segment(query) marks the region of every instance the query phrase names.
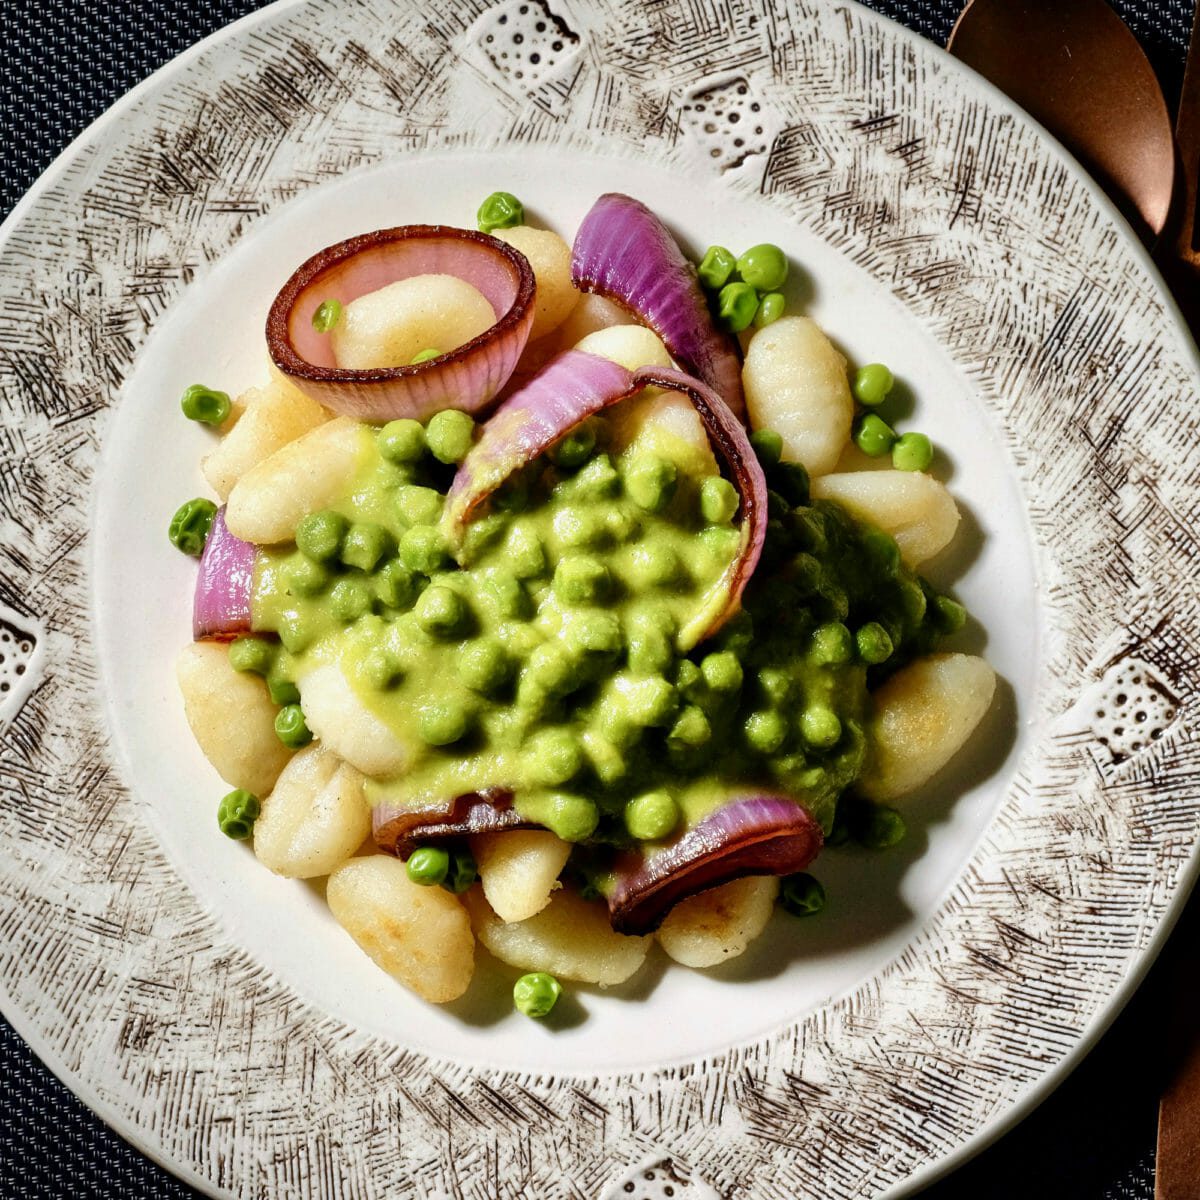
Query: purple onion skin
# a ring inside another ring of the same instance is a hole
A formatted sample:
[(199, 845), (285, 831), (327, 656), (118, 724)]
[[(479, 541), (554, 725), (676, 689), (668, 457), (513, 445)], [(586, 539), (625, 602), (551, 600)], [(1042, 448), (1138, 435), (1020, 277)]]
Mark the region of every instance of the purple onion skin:
[(216, 511), (201, 558), (194, 596), (193, 615), (193, 639), (230, 640), (251, 630), (251, 599), (256, 551), (256, 546), (237, 538), (228, 531), (224, 519), (225, 508), (221, 507)]
[(512, 792), (497, 788), (461, 796), (442, 804), (420, 809), (409, 809), (380, 805), (373, 810), (373, 839), (380, 849), (406, 859), (419, 845), (479, 834), (534, 827), (523, 819), (512, 805)]
[(612, 928), (627, 934), (645, 934), (657, 928), (674, 905), (685, 898), (739, 878), (754, 875), (788, 875), (805, 869), (818, 854), (824, 842), (821, 827), (800, 803), (779, 794), (759, 793), (734, 798), (682, 835), (675, 843), (644, 857), (631, 855), (618, 869), (617, 882), (608, 899)]
[(598, 199), (581, 224), (575, 238), (572, 255), (572, 279), (578, 289), (599, 294), (626, 307), (659, 336), (676, 362), (715, 391), (739, 419), (745, 419), (739, 345), (732, 335), (716, 327), (694, 269), (663, 222), (646, 205), (621, 193), (607, 193)]

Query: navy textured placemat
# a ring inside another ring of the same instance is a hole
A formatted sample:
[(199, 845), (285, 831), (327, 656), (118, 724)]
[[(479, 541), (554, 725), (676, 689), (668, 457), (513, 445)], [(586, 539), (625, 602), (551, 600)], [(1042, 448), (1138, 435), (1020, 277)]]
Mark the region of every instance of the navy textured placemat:
[[(929, 1200), (1013, 1200), (1152, 1200), (1157, 1096), (1162, 1066), (1158, 1035), (1177, 957), (1190, 951), (1200, 933), (1200, 903), (1194, 900), (1166, 951), (1123, 1015), (1070, 1079), (1029, 1118), (972, 1163), (926, 1193)], [(5, 169), (0, 178), (0, 215), (4, 215), (73, 137), (139, 80), (202, 37), (264, 5), (258, 0), (133, 0), (0, 0), (6, 63), (0, 78), (0, 146), (4, 147)], [(198, 1195), (141, 1156), (93, 1116), (40, 1063), (4, 1021), (0, 1022), (0, 1200), (62, 1200), (67, 1197), (165, 1200)], [(1111, 0), (1147, 49), (1172, 103), (1178, 92), (1193, 9), (1192, 0)], [(944, 44), (963, 0), (866, 0), (867, 5)]]

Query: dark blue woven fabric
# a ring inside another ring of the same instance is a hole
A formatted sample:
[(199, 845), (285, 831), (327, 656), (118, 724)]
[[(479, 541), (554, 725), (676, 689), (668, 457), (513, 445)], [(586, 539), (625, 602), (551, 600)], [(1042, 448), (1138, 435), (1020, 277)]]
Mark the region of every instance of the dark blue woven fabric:
[[(1037, 1112), (963, 1170), (926, 1192), (931, 1200), (1152, 1200), (1153, 1154), (1161, 1056), (1161, 1014), (1171, 991), (1175, 964), (1200, 935), (1200, 909), (1194, 902), (1165, 954), (1124, 1014), (1075, 1074)], [(0, 140), (7, 168), (0, 177), (0, 216), (4, 215), (73, 137), (135, 83), (197, 40), (263, 5), (255, 0), (129, 0), (0, 0), (0, 21), (7, 66), (0, 78)], [(163, 1200), (197, 1195), (142, 1157), (89, 1113), (39, 1062), (9, 1027), (0, 1022), (0, 1200), (62, 1200), (76, 1198)], [(1178, 92), (1193, 7), (1192, 0), (1111, 0), (1146, 48), (1172, 101)], [(963, 0), (866, 0), (867, 5), (944, 44)]]

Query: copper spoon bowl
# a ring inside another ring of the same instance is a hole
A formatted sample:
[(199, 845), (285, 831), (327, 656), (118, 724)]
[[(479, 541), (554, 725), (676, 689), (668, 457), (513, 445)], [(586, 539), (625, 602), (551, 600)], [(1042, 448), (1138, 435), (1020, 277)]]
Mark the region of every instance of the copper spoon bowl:
[(1054, 133), (1096, 179), (1148, 241), (1162, 233), (1171, 205), (1176, 163), (1171, 120), (1156, 75), (1135, 37), (1104, 0), (973, 0), (960, 16), (947, 44), (948, 50), (993, 83)]

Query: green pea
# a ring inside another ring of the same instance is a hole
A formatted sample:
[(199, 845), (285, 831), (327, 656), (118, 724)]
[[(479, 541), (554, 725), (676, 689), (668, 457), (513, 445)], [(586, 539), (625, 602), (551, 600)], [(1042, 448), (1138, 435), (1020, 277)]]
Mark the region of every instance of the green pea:
[(457, 672), (460, 680), (472, 690), (485, 694), (495, 693), (511, 678), (513, 667), (512, 659), (495, 639), (486, 637), (475, 640), (464, 647), (456, 659)]
[(865, 406), (873, 407), (882, 403), (890, 393), (894, 384), (893, 374), (887, 366), (881, 363), (872, 363), (858, 369), (853, 380), (853, 392), (856, 399)]
[(841, 722), (835, 713), (827, 707), (815, 705), (805, 709), (801, 716), (800, 723), (801, 734), (807, 744), (816, 749), (830, 749), (840, 740), (842, 730)]
[(810, 482), (808, 472), (801, 463), (781, 462), (771, 471), (771, 486), (791, 505), (796, 507), (808, 505), (810, 497)]
[(693, 704), (683, 708), (668, 734), (669, 741), (680, 743), (689, 747), (698, 747), (704, 745), (711, 739), (712, 731), (710, 722), (703, 710)]
[(375, 591), (379, 600), (389, 608), (403, 610), (412, 604), (418, 593), (417, 578), (399, 559), (391, 559), (380, 567), (373, 579)]
[(777, 707), (786, 704), (792, 694), (794, 683), (792, 676), (784, 669), (773, 667), (764, 667), (757, 672), (757, 680), (760, 691), (770, 704)]
[(584, 757), (575, 734), (564, 729), (547, 729), (536, 734), (528, 743), (525, 756), (528, 771), (533, 782), (540, 785), (551, 786), (564, 784), (578, 774), (584, 763)]
[(781, 884), (779, 900), (782, 908), (793, 917), (804, 917), (814, 915), (822, 911), (826, 903), (826, 893), (819, 881), (809, 874), (799, 873), (784, 878)]
[(480, 594), (489, 602), (491, 607), (501, 619), (519, 619), (527, 617), (531, 611), (530, 597), (522, 583), (511, 575), (494, 569), (484, 577)]
[(180, 550), (189, 556), (198, 557), (202, 555), (216, 512), (216, 505), (207, 499), (198, 498), (185, 502), (176, 512), (169, 523), (168, 534), (169, 540)]
[(301, 748), (312, 741), (313, 736), (306, 723), (300, 704), (291, 704), (281, 708), (275, 719), (274, 727), (279, 740), (286, 746), (293, 749)]
[(703, 675), (699, 666), (690, 659), (680, 659), (676, 668), (675, 684), (680, 693), (689, 699), (700, 692), (703, 681)]
[(619, 619), (615, 613), (594, 609), (572, 613), (564, 623), (562, 633), (565, 643), (575, 654), (590, 658), (597, 656), (608, 658), (617, 656), (624, 646)]
[(556, 465), (565, 469), (575, 469), (581, 467), (590, 457), (595, 449), (596, 441), (595, 431), (589, 422), (584, 422), (559, 440), (549, 451), (549, 456)]
[(638, 841), (655, 841), (663, 839), (670, 835), (679, 823), (680, 813), (678, 805), (666, 790), (657, 790), (644, 794), (629, 801), (624, 808), (624, 821), (629, 834)]
[(555, 513), (552, 523), (553, 532), (565, 546), (576, 548), (598, 547), (611, 540), (604, 512), (595, 506), (566, 505)]
[(630, 497), (642, 509), (652, 512), (659, 512), (667, 506), (674, 495), (677, 479), (677, 469), (675, 463), (655, 455), (640, 455), (630, 463), (624, 475), (625, 488)]
[(907, 471), (926, 471), (931, 464), (933, 459), (933, 447), (929, 437), (916, 431), (902, 434), (892, 448), (892, 462), (895, 469)]
[(674, 656), (673, 641), (659, 629), (638, 629), (630, 632), (628, 643), (628, 664), (631, 670), (639, 674), (666, 674)]
[(727, 248), (714, 244), (707, 249), (699, 265), (697, 273), (702, 284), (712, 291), (719, 291), (729, 280), (736, 266), (736, 258)]
[(373, 601), (372, 590), (364, 580), (352, 577), (341, 579), (334, 585), (329, 594), (330, 611), (339, 621), (348, 624), (356, 620), (370, 610)]
[(549, 796), (541, 807), (541, 822), (565, 842), (583, 842), (594, 833), (599, 823), (599, 811), (595, 803), (583, 796), (565, 793), (554, 793)]
[(918, 583), (910, 579), (900, 579), (897, 584), (897, 589), (903, 613), (905, 623), (914, 629), (919, 626), (924, 619), (927, 607), (927, 601), (924, 592)]
[(740, 500), (736, 488), (727, 480), (719, 476), (708, 476), (702, 481), (699, 492), (700, 511), (705, 521), (715, 525), (721, 525), (729, 522), (737, 511)]
[(428, 575), (432, 574), (450, 562), (449, 548), (443, 536), (437, 528), (427, 525), (417, 525), (405, 531), (399, 543), (399, 559), (409, 570)]
[(743, 732), (747, 745), (753, 750), (762, 754), (773, 754), (780, 749), (787, 737), (788, 730), (786, 721), (781, 714), (773, 710), (761, 710), (748, 715), (743, 726)]
[(276, 631), (285, 650), (294, 655), (299, 654), (306, 650), (313, 640), (314, 631), (310, 622), (299, 612), (292, 611), (281, 614), (277, 623)]
[(413, 418), (402, 418), (388, 422), (382, 427), (377, 435), (377, 447), (382, 457), (390, 462), (407, 464), (416, 463), (422, 459), (426, 451), (425, 432), (420, 423)]
[(332, 578), (331, 572), (325, 564), (301, 555), (288, 563), (285, 574), (289, 591), (295, 595), (310, 597), (318, 595), (328, 587)]
[(564, 695), (571, 690), (576, 672), (576, 667), (571, 657), (561, 648), (550, 641), (537, 647), (529, 657), (522, 679), (522, 686), (552, 696)]
[(778, 292), (771, 292), (762, 296), (755, 314), (753, 322), (756, 328), (762, 328), (773, 323), (781, 317), (785, 311), (786, 301), (784, 295)]
[(667, 543), (651, 541), (637, 545), (633, 550), (629, 562), (629, 576), (636, 588), (643, 589), (658, 587), (669, 587), (679, 582), (683, 572), (683, 565), (676, 550)]
[(425, 432), (426, 441), (432, 455), (444, 464), (453, 465), (460, 463), (466, 456), (471, 447), (475, 430), (475, 422), (469, 414), (458, 410), (448, 409), (434, 415), (427, 424)]
[(487, 550), (495, 544), (501, 534), (507, 531), (511, 522), (506, 514), (495, 512), (476, 517), (465, 527), (462, 543), (462, 562), (467, 563), (475, 561)]
[(421, 886), (437, 886), (443, 883), (447, 876), (450, 866), (450, 854), (442, 847), (426, 846), (417, 849), (411, 854), (406, 863), (406, 870), (408, 877), (412, 882)]
[(778, 290), (786, 280), (788, 275), (788, 260), (783, 251), (773, 244), (765, 243), (756, 245), (745, 251), (737, 260), (737, 271), (746, 283), (760, 291), (773, 292)]
[(443, 352), (439, 349), (435, 348), (427, 348), (418, 352), (410, 361), (410, 365), (417, 365), (434, 359), (441, 356)]
[(718, 312), (728, 329), (735, 333), (746, 329), (752, 322), (758, 307), (758, 295), (753, 286), (743, 282), (728, 283), (720, 289), (718, 297)]
[(514, 227), (524, 224), (525, 215), (522, 203), (512, 193), (498, 191), (489, 195), (482, 203), (477, 212), (477, 226), (480, 231), (489, 233), (496, 229)]
[(450, 639), (464, 630), (470, 614), (467, 603), (457, 591), (443, 585), (434, 585), (425, 590), (417, 601), (414, 610), (417, 621), (426, 632), (437, 638)]
[(627, 718), (635, 724), (645, 727), (656, 727), (668, 724), (678, 710), (679, 700), (677, 690), (662, 675), (643, 677), (627, 677), (621, 680), (618, 689), (621, 710)]
[(939, 596), (934, 600), (932, 613), (935, 625), (940, 632), (948, 635), (959, 631), (966, 624), (967, 610), (960, 604), (946, 596)]
[(471, 715), (464, 705), (449, 701), (441, 701), (424, 705), (419, 711), (417, 725), (419, 735), (426, 744), (433, 746), (443, 746), (452, 744), (462, 739), (472, 727)]
[(441, 517), (444, 497), (433, 488), (414, 484), (405, 484), (395, 490), (395, 505), (398, 516), (409, 526), (436, 525)]
[(839, 665), (847, 663), (853, 658), (855, 646), (850, 630), (841, 622), (828, 622), (817, 627), (812, 634), (811, 649), (811, 657), (817, 664)]
[(740, 531), (726, 526), (708, 526), (697, 535), (699, 541), (712, 561), (721, 564), (728, 563), (737, 552), (741, 539)]
[(864, 846), (871, 849), (885, 849), (897, 844), (906, 836), (907, 830), (905, 821), (901, 814), (893, 808), (880, 805), (871, 807), (865, 815), (860, 818), (857, 830), (858, 841)]
[[(728, 651), (736, 656), (747, 653), (754, 641), (754, 622), (749, 612), (743, 610), (727, 621), (719, 634), (718, 641), (722, 651)], [(740, 687), (741, 677), (739, 672), (735, 688)], [(710, 688), (717, 686), (709, 680)], [(709, 675), (705, 672), (706, 680)]]
[(365, 680), (376, 690), (386, 691), (393, 687), (402, 674), (402, 667), (384, 646), (373, 646), (362, 659), (361, 672)]
[(451, 853), (447, 874), (442, 883), (442, 887), (454, 894), (460, 894), (467, 891), (478, 880), (478, 871), (476, 863), (469, 851), (459, 847)]
[(569, 491), (571, 495), (584, 499), (605, 499), (615, 495), (620, 476), (608, 453), (597, 453), (569, 481)]
[(298, 703), (300, 699), (300, 692), (294, 681), (285, 675), (280, 669), (280, 664), (278, 656), (266, 678), (269, 693), (272, 703), (281, 706)]
[(768, 488), (767, 494), (768, 514), (770, 518), (779, 523), (779, 529), (785, 528), (782, 523), (783, 519), (791, 513), (792, 507), (782, 494), (773, 489)]
[(879, 622), (871, 621), (857, 629), (855, 637), (857, 652), (862, 661), (874, 665), (884, 662), (890, 657), (894, 649), (893, 640), (886, 629)]
[(261, 811), (260, 802), (256, 796), (243, 789), (237, 789), (228, 793), (220, 802), (218, 809), (218, 825), (222, 833), (235, 840), (246, 840), (251, 836), (254, 824)]
[(625, 542), (636, 539), (642, 533), (642, 525), (640, 519), (633, 513), (622, 507), (609, 507), (604, 516), (604, 525), (609, 536), (608, 541)]
[(235, 671), (258, 674), (265, 677), (273, 665), (276, 652), (272, 643), (262, 638), (251, 636), (237, 638), (229, 647), (229, 664)]
[(513, 988), (513, 1000), (515, 1008), (524, 1015), (536, 1019), (543, 1019), (551, 1013), (562, 992), (562, 987), (555, 977), (543, 972), (535, 972), (523, 976), (516, 981)]
[(869, 413), (860, 417), (855, 421), (853, 429), (853, 440), (862, 452), (871, 457), (881, 457), (891, 451), (897, 440), (894, 430), (876, 414)]
[(323, 510), (306, 515), (299, 523), (295, 536), (297, 546), (304, 555), (317, 562), (328, 562), (338, 555), (349, 524), (345, 517), (331, 510)]
[(347, 531), (343, 540), (340, 552), (341, 561), (348, 566), (366, 572), (372, 571), (383, 557), (388, 554), (393, 547), (393, 541), (388, 531), (378, 524), (363, 522), (355, 522)]
[(629, 764), (621, 747), (594, 730), (589, 730), (582, 735), (591, 767), (601, 784), (608, 788), (612, 788), (621, 782), (629, 772)]
[(889, 578), (894, 578), (900, 569), (901, 563), (899, 547), (894, 537), (882, 530), (875, 528), (867, 528), (862, 535), (862, 544), (873, 563), (882, 574)]
[(506, 513), (522, 512), (528, 508), (530, 497), (529, 481), (522, 473), (512, 477), (493, 494), (490, 505), (494, 511)]
[(319, 304), (312, 317), (312, 326), (319, 333), (327, 333), (333, 330), (341, 321), (344, 310), (343, 306), (337, 299), (330, 299)]
[(545, 571), (547, 567), (546, 555), (541, 540), (532, 528), (519, 523), (513, 525), (505, 540), (504, 547), (504, 559), (506, 564), (518, 579), (531, 579), (540, 577)]
[(742, 686), (743, 674), (742, 666), (736, 655), (730, 650), (708, 653), (701, 662), (700, 666), (705, 682), (715, 692), (735, 692)]
[(606, 595), (611, 585), (611, 577), (607, 567), (599, 560), (585, 555), (573, 554), (562, 557), (556, 568), (552, 585), (555, 595), (561, 603), (576, 605), (596, 603)]
[(773, 430), (767, 429), (758, 429), (751, 432), (749, 440), (763, 468), (768, 469), (780, 462), (783, 448), (783, 440), (780, 434)]
[(209, 388), (201, 384), (193, 384), (184, 391), (181, 400), (181, 411), (190, 420), (215, 426), (221, 425), (228, 417), (232, 408), (230, 396), (225, 392)]

